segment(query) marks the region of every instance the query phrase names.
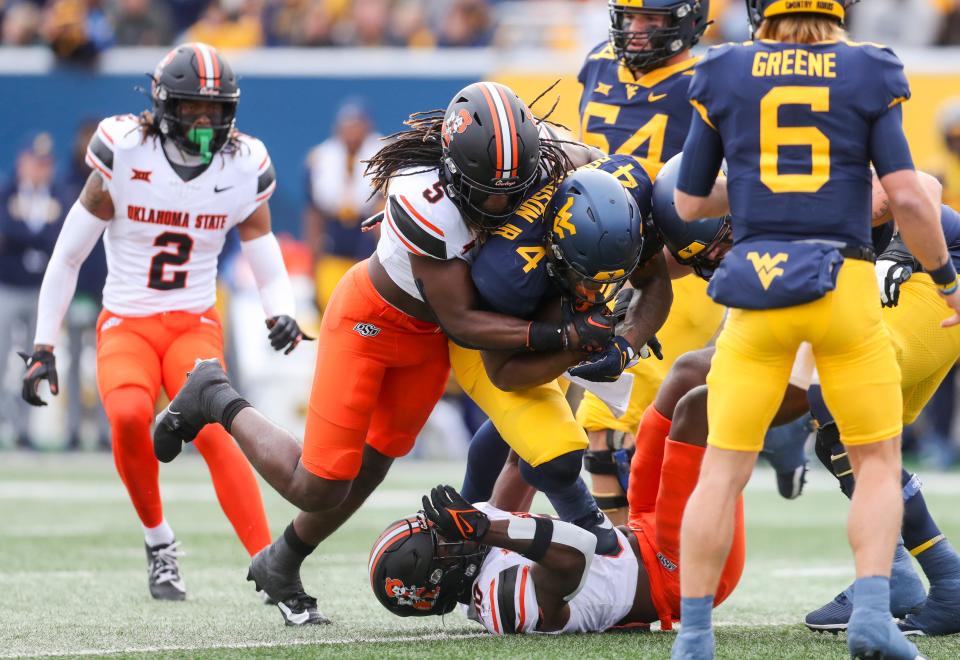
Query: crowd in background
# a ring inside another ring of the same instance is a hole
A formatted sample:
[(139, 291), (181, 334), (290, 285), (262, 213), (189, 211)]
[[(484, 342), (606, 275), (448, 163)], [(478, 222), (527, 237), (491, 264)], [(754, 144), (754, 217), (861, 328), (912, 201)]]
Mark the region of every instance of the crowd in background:
[[(225, 49), (264, 47), (405, 47), (416, 48), (532, 46), (575, 49), (593, 45), (606, 23), (606, 2), (602, 0), (0, 0), (0, 46), (48, 45), (59, 58), (67, 61), (90, 62), (103, 50), (116, 46), (164, 46), (183, 41), (203, 41)], [(848, 22), (853, 37), (901, 47), (960, 45), (960, 0), (869, 0), (850, 9)], [(743, 0), (712, 0), (710, 9), (714, 24), (707, 36), (711, 41), (738, 41), (748, 38), (746, 13)]]

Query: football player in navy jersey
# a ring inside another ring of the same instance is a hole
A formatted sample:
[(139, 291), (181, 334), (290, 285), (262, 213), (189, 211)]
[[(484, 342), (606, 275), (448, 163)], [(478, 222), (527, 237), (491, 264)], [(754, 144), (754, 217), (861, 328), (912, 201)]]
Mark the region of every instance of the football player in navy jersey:
[[(914, 658), (919, 654), (890, 620), (889, 572), (902, 517), (900, 446), (903, 405), (896, 354), (882, 319), (870, 243), (872, 162), (906, 241), (952, 310), (960, 309), (957, 275), (944, 241), (937, 209), (920, 184), (901, 125), (901, 103), (911, 95), (901, 64), (892, 51), (875, 45), (847, 43), (842, 25), (846, 3), (839, 1), (747, 0), (758, 41), (714, 47), (698, 65), (688, 95), (697, 113), (687, 137), (675, 199), (680, 216), (691, 221), (730, 206), (735, 244), (711, 280), (710, 296), (732, 308), (719, 338), (708, 378), (708, 448), (698, 484), (685, 512), (681, 537), (682, 630), (673, 647), (673, 658), (713, 658), (714, 651), (711, 613), (717, 581), (731, 541), (736, 500), (750, 475), (765, 432), (779, 407), (800, 343), (812, 345), (825, 399), (835, 418), (858, 484), (852, 499), (848, 532), (855, 559), (857, 580), (847, 639), (853, 657)], [(714, 185), (724, 156), (728, 165), (727, 186)], [(960, 314), (943, 319), (944, 328), (960, 323)]]
[[(581, 141), (611, 154), (631, 155), (638, 159), (652, 181), (665, 163), (680, 151), (693, 114), (685, 95), (697, 60), (690, 51), (707, 27), (707, 0), (609, 0), (610, 36), (587, 55), (577, 79), (584, 85), (580, 101)], [(632, 452), (634, 437), (643, 415), (673, 362), (682, 354), (703, 347), (717, 334), (724, 310), (706, 295), (706, 282), (691, 276), (673, 281), (674, 299), (668, 319), (657, 335), (663, 344), (664, 360), (644, 360), (629, 369), (634, 381), (626, 413), (617, 418), (598, 397), (587, 391), (577, 411), (577, 421), (587, 432), (590, 443), (584, 465), (592, 475), (592, 491), (603, 509), (618, 525), (626, 522), (626, 501), (623, 464), (618, 467), (617, 458)]]

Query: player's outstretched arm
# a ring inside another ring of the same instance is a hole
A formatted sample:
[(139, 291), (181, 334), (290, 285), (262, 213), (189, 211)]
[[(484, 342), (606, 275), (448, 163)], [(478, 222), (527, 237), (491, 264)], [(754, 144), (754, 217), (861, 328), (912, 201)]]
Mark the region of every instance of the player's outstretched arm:
[(617, 335), (622, 336), (637, 350), (655, 336), (667, 319), (673, 299), (671, 278), (664, 255), (659, 253), (645, 263), (639, 266), (630, 277), (630, 281), (636, 293), (632, 296), (623, 321), (616, 329)]
[(278, 351), (283, 350), (285, 355), (293, 351), (301, 341), (313, 339), (302, 332), (295, 319), (295, 296), (283, 260), (279, 244), (271, 229), (271, 216), (268, 203), (264, 202), (243, 222), (238, 225), (242, 251), (250, 266), (256, 282), (269, 333), (268, 337), (273, 348)]
[(65, 313), (75, 293), (80, 267), (89, 255), (114, 215), (114, 205), (100, 173), (94, 170), (88, 178), (78, 200), (68, 212), (45, 272), (39, 295), (36, 330), (32, 355), (21, 354), (27, 363), (23, 380), (22, 396), (31, 405), (42, 406), (47, 404), (39, 397), (38, 388), (41, 380), (48, 380), (52, 394), (58, 394), (59, 388), (53, 351)]

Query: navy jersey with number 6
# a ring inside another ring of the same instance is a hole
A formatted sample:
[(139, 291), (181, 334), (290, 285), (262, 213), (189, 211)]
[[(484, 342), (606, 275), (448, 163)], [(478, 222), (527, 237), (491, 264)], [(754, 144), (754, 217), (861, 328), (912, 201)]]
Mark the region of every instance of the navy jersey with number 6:
[(728, 190), (736, 242), (764, 239), (826, 239), (850, 245), (870, 245), (871, 160), (881, 176), (913, 165), (901, 155), (903, 150), (890, 149), (897, 138), (892, 130), (886, 133), (891, 139), (885, 143), (884, 125), (900, 124), (900, 104), (911, 95), (901, 62), (892, 51), (879, 45), (842, 42), (803, 44), (763, 41), (713, 47), (697, 66), (688, 96), (705, 122), (719, 132), (728, 166)]
[[(487, 309), (529, 320), (544, 301), (561, 294), (547, 273), (546, 263), (545, 238), (549, 228), (546, 215), (556, 186), (548, 183), (526, 200), (508, 223), (498, 229), (483, 243), (471, 267), (471, 277)], [(652, 183), (638, 160), (632, 156), (615, 155), (598, 159), (580, 169), (599, 169), (611, 173), (634, 196), (644, 220), (644, 242), (640, 263), (644, 263), (662, 248), (656, 232), (648, 225), (651, 205)]]
[(689, 128), (692, 111), (687, 100), (688, 87), (698, 58), (692, 58), (636, 76), (617, 59), (610, 42), (604, 42), (593, 49), (586, 59), (577, 78), (583, 86), (580, 106), (582, 141), (607, 153), (634, 155), (640, 160), (649, 176), (653, 179), (666, 161), (681, 151)]

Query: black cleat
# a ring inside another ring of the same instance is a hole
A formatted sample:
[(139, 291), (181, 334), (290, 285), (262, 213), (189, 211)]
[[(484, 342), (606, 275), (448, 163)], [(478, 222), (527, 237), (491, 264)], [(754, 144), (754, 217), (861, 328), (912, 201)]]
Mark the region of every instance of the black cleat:
[(329, 624), (330, 620), (319, 611), (316, 599), (306, 594), (298, 574), (289, 575), (271, 565), (272, 545), (266, 547), (253, 557), (248, 571), (247, 580), (253, 582), (258, 592), (262, 591), (266, 596), (264, 602), (269, 604), (268, 598), (277, 605), (286, 625), (293, 626)]
[(229, 381), (218, 360), (214, 358), (206, 360), (197, 360), (185, 383), (167, 407), (157, 415), (153, 434), (154, 452), (158, 460), (165, 463), (172, 461), (181, 452), (183, 443), (188, 443), (194, 440), (199, 431), (209, 422), (204, 411), (204, 393), (209, 387), (229, 386)]
[(145, 546), (148, 563), (148, 577), (150, 593), (154, 599), (180, 601), (185, 600), (186, 596), (185, 584), (180, 574), (178, 559), (185, 554), (179, 550), (179, 544), (175, 541), (171, 543), (155, 546)]

